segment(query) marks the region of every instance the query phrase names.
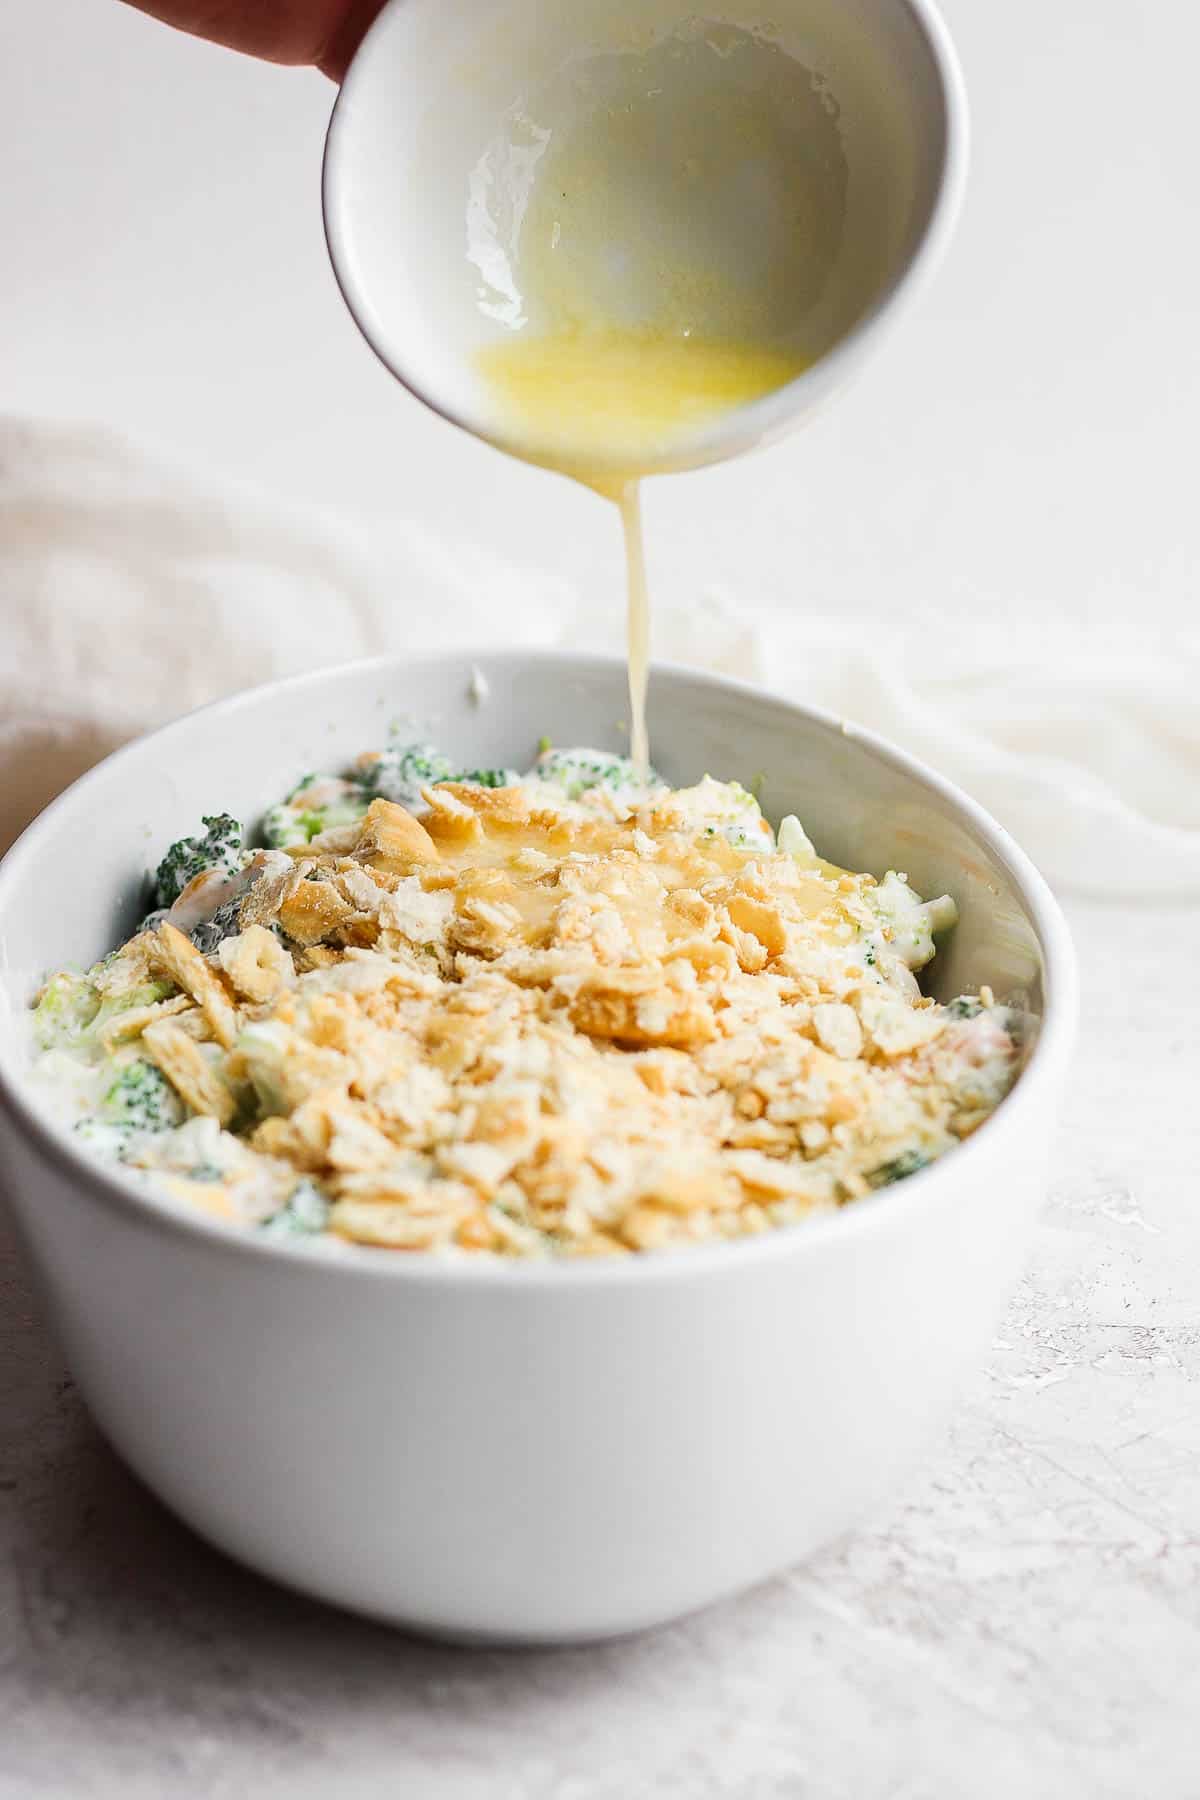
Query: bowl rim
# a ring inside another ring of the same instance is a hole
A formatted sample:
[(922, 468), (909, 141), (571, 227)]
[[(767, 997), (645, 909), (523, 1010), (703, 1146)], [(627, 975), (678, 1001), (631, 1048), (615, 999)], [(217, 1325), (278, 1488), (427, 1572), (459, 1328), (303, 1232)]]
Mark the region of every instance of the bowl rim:
[[(940, 1202), (949, 1182), (968, 1176), (985, 1155), (1000, 1156), (1045, 1095), (1056, 1090), (1072, 1051), (1078, 1007), (1077, 961), (1069, 926), (1045, 879), (1005, 829), (956, 785), (872, 731), (827, 711), (789, 700), (741, 680), (666, 662), (653, 664), (651, 680), (667, 677), (796, 717), (853, 740), (866, 754), (938, 797), (980, 838), (1001, 865), (1030, 918), (1043, 958), (1044, 1010), (1035, 1044), (1015, 1086), (978, 1132), (927, 1168), (836, 1210), (750, 1237), (615, 1258), (543, 1260), (402, 1253), (339, 1243), (333, 1253), (320, 1241), (275, 1239), (183, 1207), (76, 1148), (70, 1133), (39, 1107), (24, 1074), (0, 1056), (0, 1115), (34, 1155), (114, 1211), (170, 1238), (231, 1256), (263, 1259), (278, 1268), (328, 1273), (329, 1278), (431, 1282), (450, 1288), (577, 1288), (609, 1283), (660, 1284), (727, 1274), (792, 1255), (818, 1254), (825, 1246), (852, 1243), (857, 1233), (903, 1224), (906, 1218)], [(505, 664), (541, 666), (548, 679), (593, 674), (623, 677), (625, 658), (607, 654), (474, 648), (358, 659), (274, 680), (205, 704), (119, 748), (73, 782), (33, 820), (0, 861), (0, 922), (9, 894), (76, 799), (148, 753), (169, 758), (173, 742), (205, 718), (216, 725), (279, 695), (297, 695), (334, 681), (407, 675), (433, 666), (469, 671), (482, 664), (499, 673)]]
[[(963, 71), (951, 34), (935, 0), (893, 0), (908, 15), (928, 54), (941, 98), (943, 136), (942, 155), (926, 215), (907, 254), (849, 330), (794, 379), (683, 437), (669, 451), (649, 459), (641, 473), (680, 472), (720, 463), (784, 432), (792, 421), (849, 377), (884, 324), (897, 324), (934, 276), (953, 236), (965, 194), (970, 158), (970, 117)], [(355, 275), (344, 206), (339, 197), (339, 169), (345, 135), (352, 122), (358, 82), (392, 15), (412, 0), (386, 0), (355, 51), (335, 99), (326, 132), (321, 171), (322, 225), (330, 267), (346, 309), (373, 355), (410, 395), (451, 425), (518, 458), (555, 469), (569, 467), (572, 459), (560, 446), (541, 444), (499, 428), (484, 430), (481, 421), (433, 397), (422, 380), (420, 371), (408, 365), (376, 318), (370, 299)], [(580, 459), (593, 477), (628, 477), (628, 458), (604, 454)]]

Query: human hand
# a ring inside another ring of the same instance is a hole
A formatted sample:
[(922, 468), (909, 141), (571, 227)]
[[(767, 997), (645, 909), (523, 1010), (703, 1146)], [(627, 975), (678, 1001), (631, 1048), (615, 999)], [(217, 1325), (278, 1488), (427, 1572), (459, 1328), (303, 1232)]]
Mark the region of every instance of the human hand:
[(384, 0), (125, 0), (130, 4), (174, 27), (261, 58), (284, 64), (315, 66), (339, 83), (358, 45)]

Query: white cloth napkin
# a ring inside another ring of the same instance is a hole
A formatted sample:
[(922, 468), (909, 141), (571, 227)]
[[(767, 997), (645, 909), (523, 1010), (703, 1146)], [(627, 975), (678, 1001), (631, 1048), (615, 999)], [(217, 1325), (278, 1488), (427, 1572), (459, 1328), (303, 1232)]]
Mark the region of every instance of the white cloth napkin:
[[(374, 653), (459, 644), (621, 648), (623, 605), (585, 614), (568, 587), (434, 538), (410, 521), (366, 555), (337, 526), (239, 489), (223, 490), (95, 431), (0, 420), (0, 849), (63, 785), (124, 740), (211, 698), (277, 676)], [(1062, 888), (1162, 899), (1200, 892), (1200, 633), (1168, 639), (1143, 631), (1134, 652), (1121, 639), (1042, 628), (1034, 655), (1017, 656), (968, 621), (914, 644), (911, 632), (803, 613), (751, 616), (710, 595), (687, 608), (658, 608), (653, 623), (655, 657), (731, 673), (877, 729), (962, 785), (1006, 825)]]

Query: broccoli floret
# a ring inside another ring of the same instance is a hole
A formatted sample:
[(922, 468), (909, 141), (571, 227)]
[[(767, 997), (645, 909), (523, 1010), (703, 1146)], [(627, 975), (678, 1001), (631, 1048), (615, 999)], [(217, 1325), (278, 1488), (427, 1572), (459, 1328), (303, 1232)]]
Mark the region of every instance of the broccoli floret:
[(242, 826), (226, 813), (202, 818), (206, 831), (203, 837), (181, 839), (172, 844), (158, 866), (154, 880), (154, 905), (159, 908), (169, 908), (195, 876), (209, 869), (218, 869), (231, 876), (240, 868), (242, 859)]
[(422, 787), (454, 779), (453, 764), (439, 751), (428, 744), (392, 745), (377, 755), (360, 763), (358, 780), (370, 798), (381, 797), (411, 810), (419, 807)]
[(760, 849), (770, 841), (760, 825), (738, 820), (728, 822), (724, 829), (724, 835), (728, 843), (736, 849)]
[(934, 934), (946, 931), (958, 921), (957, 906), (948, 895), (926, 902), (910, 887), (905, 877), (893, 871), (889, 871), (866, 896), (868, 903), (889, 930), (887, 940), (890, 953), (911, 970), (921, 969), (935, 954)]
[(661, 785), (659, 776), (652, 770), (639, 772), (630, 759), (586, 748), (563, 750), (547, 749), (540, 754), (533, 772), (535, 777), (559, 788), (569, 800), (576, 800), (592, 789), (602, 787), (615, 791), (644, 790)]
[(143, 1058), (134, 1058), (119, 1064), (94, 1113), (76, 1120), (74, 1133), (94, 1154), (124, 1163), (146, 1134), (169, 1131), (183, 1121), (186, 1109), (159, 1070)]
[(296, 843), (308, 841), (307, 833), (300, 827), (297, 814), (288, 802), (282, 802), (268, 809), (263, 818), (260, 834), (265, 845), (272, 848), (285, 849)]
[(99, 1111), (104, 1119), (138, 1132), (153, 1132), (165, 1130), (182, 1123), (186, 1113), (183, 1104), (160, 1070), (153, 1064), (138, 1057), (122, 1068), (104, 1094)]
[(296, 1187), (284, 1206), (263, 1223), (260, 1229), (264, 1235), (285, 1238), (314, 1235), (326, 1229), (329, 1216), (329, 1202), (313, 1181), (303, 1180)]
[[(379, 754), (362, 757), (357, 766), (356, 778), (360, 794), (365, 796), (356, 816), (360, 816), (371, 798), (383, 798), (411, 810), (420, 810), (422, 787), (452, 780), (494, 789), (516, 784), (522, 777), (514, 770), (499, 768), (456, 769), (449, 759), (434, 747), (427, 744), (393, 744)], [(344, 821), (330, 819), (326, 814), (325, 826)]]
[(904, 1152), (870, 1172), (867, 1178), (873, 1188), (881, 1188), (903, 1179), (928, 1166), (931, 1160), (927, 1155), (914, 1149)]
[(172, 995), (176, 990), (174, 984), (168, 981), (150, 981), (119, 994), (102, 996), (88, 1035), (97, 1041), (111, 1021), (130, 1009), (151, 1006)]
[(461, 773), (454, 777), (456, 781), (492, 789), (502, 788), (517, 784), (521, 778), (516, 771), (508, 769), (477, 769)]
[(171, 983), (150, 981), (112, 995), (103, 994), (93, 980), (102, 968), (102, 963), (86, 974), (61, 972), (46, 983), (33, 1009), (33, 1026), (36, 1043), (43, 1050), (66, 1047), (86, 1052), (96, 1048), (101, 1034), (114, 1017), (131, 1008), (153, 1005), (173, 992)]
[(43, 1050), (79, 1040), (93, 1023), (99, 1010), (100, 996), (86, 976), (62, 971), (45, 984), (33, 1009), (33, 1029), (38, 1046)]
[(115, 1122), (90, 1116), (79, 1119), (73, 1127), (74, 1134), (85, 1145), (91, 1153), (105, 1159), (124, 1160), (134, 1134), (132, 1127), (124, 1122)]
[(271, 848), (286, 849), (306, 844), (327, 830), (356, 822), (365, 814), (370, 799), (360, 780), (347, 781), (339, 777), (308, 774), (292, 791), (285, 801), (269, 809), (263, 818), (262, 837)]

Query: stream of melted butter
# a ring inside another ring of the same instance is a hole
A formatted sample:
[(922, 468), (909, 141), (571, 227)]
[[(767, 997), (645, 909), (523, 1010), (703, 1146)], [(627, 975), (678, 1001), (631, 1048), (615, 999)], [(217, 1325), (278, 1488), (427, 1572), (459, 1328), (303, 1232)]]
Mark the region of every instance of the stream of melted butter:
[(617, 505), (623, 530), (627, 577), (627, 631), (630, 707), (630, 755), (639, 771), (649, 766), (646, 714), (650, 629), (640, 494), (641, 476), (680, 441), (722, 415), (777, 389), (804, 371), (803, 359), (770, 349), (640, 332), (611, 330), (544, 336), (522, 334), (487, 348), (479, 357), (479, 367), (512, 430), (540, 448), (534, 460), (581, 482)]
[(650, 470), (686, 464), (688, 443), (719, 418), (780, 388), (803, 372), (835, 336), (830, 305), (845, 229), (849, 177), (836, 104), (820, 77), (763, 32), (695, 17), (665, 36), (630, 31), (625, 49), (574, 54), (514, 109), (476, 169), (467, 254), (478, 275), (477, 305), (508, 331), (480, 353), (478, 367), (493, 401), (498, 438), (509, 451), (586, 483), (620, 508), (626, 546), (632, 757), (646, 763), (645, 699), (649, 633), (638, 483)]

